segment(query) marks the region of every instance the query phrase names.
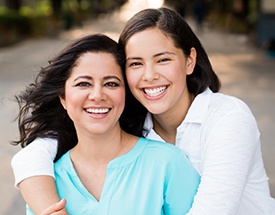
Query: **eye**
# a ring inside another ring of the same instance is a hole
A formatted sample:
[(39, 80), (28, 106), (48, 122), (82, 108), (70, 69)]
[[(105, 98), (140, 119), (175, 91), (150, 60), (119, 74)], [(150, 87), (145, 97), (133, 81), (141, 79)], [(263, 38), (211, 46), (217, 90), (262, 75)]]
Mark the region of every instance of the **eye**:
[(77, 87), (88, 87), (92, 85), (88, 82), (80, 82), (75, 85)]
[(110, 88), (112, 88), (120, 86), (118, 83), (114, 82), (108, 82), (103, 85)]
[(158, 62), (162, 63), (160, 62), (166, 62), (171, 60), (168, 58), (163, 58), (158, 61)]
[(140, 62), (132, 62), (127, 65), (130, 67), (134, 67), (142, 65), (142, 63)]

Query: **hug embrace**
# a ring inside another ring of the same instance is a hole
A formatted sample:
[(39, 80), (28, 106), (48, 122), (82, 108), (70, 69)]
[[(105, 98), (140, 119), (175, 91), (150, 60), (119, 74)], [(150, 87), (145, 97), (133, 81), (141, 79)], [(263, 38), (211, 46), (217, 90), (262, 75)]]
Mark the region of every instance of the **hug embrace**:
[(255, 118), (246, 104), (237, 98), (219, 93), (220, 82), (200, 41), (182, 17), (173, 10), (166, 8), (143, 10), (134, 15), (126, 24), (121, 33), (118, 43), (103, 35), (90, 35), (79, 39), (69, 45), (50, 61), (49, 65), (41, 69), (35, 82), (16, 97), (20, 106), (19, 119), (20, 140), (13, 142), (25, 147), (13, 157), (12, 162), (16, 183), (28, 205), (28, 214), (118, 214), (145, 215), (149, 214), (228, 215), (268, 215), (275, 214), (275, 200), (271, 197), (261, 152), (260, 135)]

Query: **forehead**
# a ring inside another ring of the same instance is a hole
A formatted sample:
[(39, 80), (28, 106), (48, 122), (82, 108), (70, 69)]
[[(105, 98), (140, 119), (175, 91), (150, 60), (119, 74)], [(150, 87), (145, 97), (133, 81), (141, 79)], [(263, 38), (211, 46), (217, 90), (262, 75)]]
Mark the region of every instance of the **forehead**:
[(72, 75), (76, 75), (82, 73), (90, 73), (94, 75), (121, 75), (122, 77), (122, 71), (113, 54), (102, 52), (89, 52), (82, 54), (78, 59), (75, 66), (72, 70)]
[(130, 37), (126, 44), (125, 50), (127, 55), (130, 54), (140, 52), (151, 52), (164, 51), (164, 49), (174, 49), (176, 48), (172, 39), (163, 33), (163, 32), (156, 28), (150, 28), (137, 33), (136, 33)]

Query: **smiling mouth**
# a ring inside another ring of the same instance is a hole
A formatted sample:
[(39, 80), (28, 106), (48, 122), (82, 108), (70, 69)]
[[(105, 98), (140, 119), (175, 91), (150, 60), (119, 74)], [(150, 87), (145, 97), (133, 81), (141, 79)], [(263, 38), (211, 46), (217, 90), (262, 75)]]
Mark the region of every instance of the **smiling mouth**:
[(111, 110), (108, 108), (88, 108), (84, 110), (87, 110), (85, 111), (91, 114), (105, 114), (109, 112)]
[(145, 94), (151, 97), (155, 97), (158, 96), (164, 92), (167, 88), (167, 86), (162, 86), (164, 87), (152, 88), (148, 89), (150, 88), (144, 88), (143, 90)]

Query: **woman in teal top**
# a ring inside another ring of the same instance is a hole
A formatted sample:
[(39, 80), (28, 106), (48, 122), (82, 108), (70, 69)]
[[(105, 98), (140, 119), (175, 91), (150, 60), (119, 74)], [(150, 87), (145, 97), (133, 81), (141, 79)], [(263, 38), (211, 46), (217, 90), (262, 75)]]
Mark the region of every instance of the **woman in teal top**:
[[(47, 67), (41, 69), (35, 83), (30, 85), (26, 90), (17, 97), (20, 107), (19, 119), (21, 135), (21, 143), (29, 143), (38, 137), (55, 137), (58, 141), (58, 151), (54, 165), (57, 188), (59, 197), (67, 200), (66, 210), (71, 215), (91, 214), (96, 215), (153, 215), (170, 214), (177, 215), (186, 214), (191, 207), (200, 179), (199, 175), (181, 151), (171, 144), (144, 139), (125, 132), (122, 128), (123, 114), (126, 96), (125, 87), (125, 78), (122, 73), (125, 56), (120, 50), (116, 42), (104, 35), (97, 34), (84, 37), (72, 43), (53, 59)], [(45, 208), (37, 208), (30, 205), (27, 214), (41, 214)], [(50, 199), (45, 204), (47, 208), (57, 200)]]
[(173, 214), (178, 215), (187, 213), (192, 205), (193, 199), (192, 197), (196, 191), (198, 183), (198, 177), (196, 173), (185, 156), (178, 150), (174, 146), (160, 142), (140, 138), (134, 147), (128, 153), (116, 158), (109, 162), (104, 185), (101, 196), (100, 201), (98, 201), (88, 192), (79, 179), (70, 159), (70, 152), (67, 152), (59, 161), (55, 163), (55, 173), (57, 188), (60, 198), (65, 198), (67, 201), (67, 210), (69, 214), (85, 214), (102, 215), (106, 214), (113, 215), (144, 215)]

